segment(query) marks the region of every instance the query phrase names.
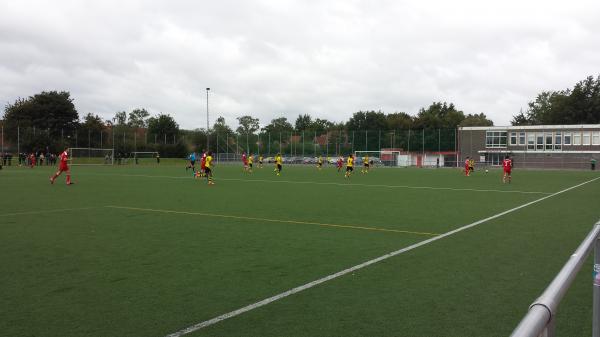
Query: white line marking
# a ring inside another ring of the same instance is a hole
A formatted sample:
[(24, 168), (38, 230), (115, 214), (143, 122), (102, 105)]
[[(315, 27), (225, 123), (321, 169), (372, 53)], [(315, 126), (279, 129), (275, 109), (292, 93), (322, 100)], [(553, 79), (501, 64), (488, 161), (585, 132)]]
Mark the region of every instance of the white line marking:
[[(442, 187), (419, 186), (401, 185), (359, 184), (361, 183), (339, 183), (325, 182), (303, 181), (279, 180), (253, 179), (229, 178), (215, 178), (215, 181), (230, 181), (253, 182), (278, 183), (303, 184), (325, 185), (351, 187), (372, 187), (395, 188), (415, 189), (432, 190), (464, 191), (473, 192), (489, 192), (508, 193), (531, 194), (544, 194), (549, 195), (553, 193), (549, 192), (531, 191), (509, 190), (483, 189), (460, 188)], [(128, 177), (159, 178), (182, 179), (193, 179), (190, 177), (154, 175), (128, 174), (89, 174), (92, 175), (119, 176)]]
[(84, 207), (80, 208), (70, 208), (60, 209), (44, 210), (36, 211), (18, 212), (12, 213), (0, 214), (0, 217), (14, 216), (23, 215), (30, 215), (41, 214), (58, 212), (69, 211), (86, 210), (98, 208), (99, 207)]
[(600, 179), (599, 177), (562, 190), (516, 207), (486, 218), (434, 237), (395, 251), (327, 276), (294, 288), (252, 304), (246, 306), (203, 322), (198, 323), (168, 335), (165, 337), (179, 337), (228, 319), (263, 306), (302, 291), (355, 271), (417, 248), (479, 225), (502, 216), (516, 211), (555, 196)]

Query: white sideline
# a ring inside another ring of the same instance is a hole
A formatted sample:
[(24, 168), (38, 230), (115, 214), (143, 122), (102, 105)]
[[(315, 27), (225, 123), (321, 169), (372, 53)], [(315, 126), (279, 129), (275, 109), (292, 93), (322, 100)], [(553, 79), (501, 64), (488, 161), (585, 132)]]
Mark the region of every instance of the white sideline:
[(244, 313), (266, 305), (270, 303), (281, 299), (339, 277), (395, 256), (428, 244), (457, 233), (518, 210), (571, 190), (600, 179), (600, 177), (598, 177), (540, 198), (516, 207), (477, 221), (437, 236), (381, 256), (316, 280), (294, 288), (252, 304), (193, 325), (168, 335), (165, 337), (179, 337), (209, 326)]
[[(473, 192), (489, 192), (508, 193), (531, 194), (544, 194), (549, 195), (553, 193), (549, 192), (531, 191), (509, 190), (483, 189), (460, 188), (421, 186), (399, 185), (366, 184), (354, 183), (341, 183), (325, 182), (303, 181), (281, 180), (252, 179), (230, 178), (216, 178), (215, 181), (230, 181), (253, 182), (278, 183), (305, 184), (323, 185), (359, 187), (372, 187), (395, 188), (415, 189), (432, 190), (464, 191)], [(91, 174), (91, 175), (114, 176), (131, 177), (154, 178), (186, 179), (191, 179), (190, 177), (176, 176), (153, 175), (131, 174)]]

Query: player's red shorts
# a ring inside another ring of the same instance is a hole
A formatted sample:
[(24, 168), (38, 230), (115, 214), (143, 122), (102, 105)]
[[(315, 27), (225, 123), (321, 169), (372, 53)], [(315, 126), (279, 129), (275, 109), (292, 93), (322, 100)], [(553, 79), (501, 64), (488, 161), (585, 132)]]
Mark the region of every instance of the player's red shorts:
[(504, 169), (504, 173), (510, 175), (511, 173), (511, 169)]
[(69, 169), (68, 165), (64, 164), (60, 164), (59, 169), (59, 171), (68, 171)]

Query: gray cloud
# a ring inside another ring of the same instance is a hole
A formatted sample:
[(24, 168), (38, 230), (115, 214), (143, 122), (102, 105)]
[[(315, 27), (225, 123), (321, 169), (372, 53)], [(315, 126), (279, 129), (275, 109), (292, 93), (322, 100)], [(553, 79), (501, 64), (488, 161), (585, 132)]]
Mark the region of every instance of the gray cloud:
[(110, 119), (116, 111), (144, 107), (155, 113), (171, 113), (186, 129), (205, 126), (205, 87), (211, 87), (210, 105), (212, 120), (221, 114), (233, 125), (237, 116), (251, 114), (260, 118), (262, 124), (282, 115), (294, 120), (297, 114), (304, 113), (337, 121), (346, 120), (355, 111), (369, 109), (415, 113), (433, 101), (451, 101), (467, 113), (485, 112), (498, 124), (508, 124), (511, 116), (542, 90), (567, 88), (589, 75), (597, 75), (600, 52), (599, 22), (600, 2), (587, 0), (567, 3), (550, 1), (420, 1), (221, 1), (212, 3), (192, 1), (23, 1), (0, 2), (0, 100), (9, 101), (45, 90), (70, 90), (80, 113), (93, 112)]

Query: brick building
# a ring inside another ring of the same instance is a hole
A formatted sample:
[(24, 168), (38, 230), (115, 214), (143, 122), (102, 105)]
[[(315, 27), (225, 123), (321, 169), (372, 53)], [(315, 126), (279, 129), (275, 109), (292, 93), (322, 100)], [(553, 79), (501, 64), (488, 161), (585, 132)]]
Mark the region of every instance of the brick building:
[(467, 127), (459, 128), (457, 144), (460, 160), (464, 161), (467, 156), (474, 158), (478, 163), (494, 166), (500, 166), (505, 155), (510, 155), (513, 159), (515, 167), (588, 169), (592, 159), (600, 160), (600, 125), (538, 125), (534, 126), (519, 126)]

